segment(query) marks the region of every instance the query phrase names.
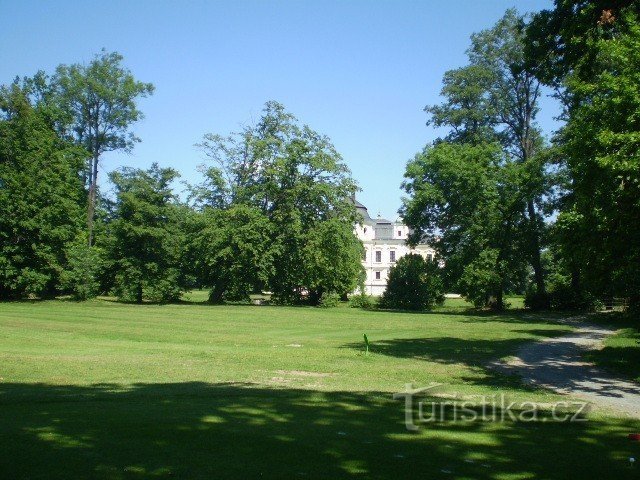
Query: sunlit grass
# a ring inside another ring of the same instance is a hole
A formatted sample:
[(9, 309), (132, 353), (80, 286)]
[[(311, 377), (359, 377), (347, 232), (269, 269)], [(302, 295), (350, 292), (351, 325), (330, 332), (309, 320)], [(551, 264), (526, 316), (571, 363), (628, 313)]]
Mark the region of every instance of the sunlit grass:
[[(0, 478), (346, 478), (362, 476), (369, 478), (425, 477), (468, 478), (601, 478), (613, 474), (620, 479), (629, 474), (627, 457), (635, 452), (625, 434), (640, 427), (637, 422), (598, 415), (585, 424), (442, 423), (411, 434), (404, 429), (402, 405), (391, 397), (409, 382), (419, 386), (436, 382), (467, 399), (505, 392), (512, 400), (550, 403), (559, 397), (523, 386), (516, 378), (505, 377), (487, 368), (487, 362), (513, 354), (524, 342), (562, 334), (571, 327), (555, 324), (550, 317), (513, 310), (499, 315), (471, 310), (461, 301), (452, 301), (434, 313), (418, 314), (366, 311), (343, 306), (329, 310), (307, 307), (241, 306), (211, 306), (197, 302), (174, 305), (131, 305), (99, 300), (82, 303), (66, 301), (0, 303), (0, 448)], [(207, 293), (193, 292), (186, 300), (203, 303)], [(364, 355), (363, 332), (371, 343), (369, 355)]]

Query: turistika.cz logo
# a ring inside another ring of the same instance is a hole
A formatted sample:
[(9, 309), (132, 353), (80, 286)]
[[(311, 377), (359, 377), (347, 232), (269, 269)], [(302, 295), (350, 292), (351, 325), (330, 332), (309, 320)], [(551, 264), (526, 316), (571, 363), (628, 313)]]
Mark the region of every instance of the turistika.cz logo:
[(481, 396), (476, 400), (464, 399), (456, 394), (447, 393), (443, 384), (432, 384), (426, 387), (415, 388), (412, 384), (405, 384), (405, 391), (394, 394), (393, 398), (397, 400), (404, 400), (405, 425), (408, 431), (419, 431), (419, 425), (426, 425), (441, 422), (581, 422), (587, 421), (586, 414), (590, 411), (588, 402), (570, 401), (564, 401), (542, 405), (538, 403), (526, 401), (522, 402), (509, 401), (508, 397), (502, 393), (489, 396)]

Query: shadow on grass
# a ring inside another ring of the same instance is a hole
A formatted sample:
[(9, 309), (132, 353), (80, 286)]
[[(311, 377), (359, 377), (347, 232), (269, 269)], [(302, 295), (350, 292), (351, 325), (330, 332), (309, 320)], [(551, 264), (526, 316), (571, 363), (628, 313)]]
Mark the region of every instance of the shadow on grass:
[(633, 478), (626, 461), (636, 446), (626, 441), (626, 433), (639, 424), (626, 420), (590, 421), (583, 423), (529, 423), (447, 422), (434, 424), (412, 435), (403, 428), (403, 402), (392, 401), (387, 394), (286, 390), (231, 384), (188, 383), (140, 384), (123, 389), (115, 385), (59, 386), (40, 384), (0, 384), (0, 447), (3, 453), (0, 462), (0, 477), (9, 479), (34, 478), (62, 479), (87, 478), (122, 479), (173, 478), (453, 478), (460, 477), (481, 479), (508, 476), (520, 478)]
[[(378, 354), (399, 358), (421, 359), (427, 361), (448, 364), (462, 363), (466, 365), (475, 366), (485, 365), (488, 361), (516, 352), (518, 346), (532, 339), (528, 338), (517, 338), (505, 340), (462, 339), (455, 337), (430, 337), (426, 338), (402, 338), (382, 340), (376, 340), (371, 346), (371, 351)], [(361, 349), (363, 344), (354, 342), (343, 346), (346, 348)]]
[(588, 351), (585, 355), (585, 359), (592, 362), (601, 367), (612, 372), (623, 376), (640, 384), (640, 331), (636, 328), (626, 328), (616, 333), (615, 336), (609, 339), (606, 346), (601, 349)]
[[(484, 366), (489, 362), (515, 353), (519, 347), (536, 339), (530, 336), (505, 339), (472, 339), (452, 337), (402, 338), (377, 340), (372, 343), (371, 350), (375, 353), (400, 358), (422, 359), (428, 361), (447, 364), (461, 363), (471, 366)], [(561, 329), (512, 330), (542, 338), (556, 337), (569, 332)], [(362, 350), (362, 342), (355, 342), (343, 345), (343, 348)]]
[[(481, 377), (463, 379), (468, 383), (493, 388), (515, 388), (523, 390), (534, 390), (538, 388), (523, 383), (520, 376), (514, 373), (503, 372), (489, 366), (492, 362), (515, 354), (522, 345), (535, 341), (533, 337), (520, 337), (502, 340), (496, 339), (465, 339), (454, 337), (429, 337), (425, 338), (402, 338), (377, 340), (371, 344), (371, 353), (399, 358), (414, 359), (443, 364), (463, 364), (482, 373)], [(564, 329), (534, 329), (532, 330), (515, 330), (515, 332), (526, 333), (540, 338), (557, 337), (567, 333)], [(357, 350), (362, 350), (362, 342), (352, 342), (341, 347)]]
[(377, 309), (370, 312), (401, 314), (423, 315), (427, 318), (431, 316), (436, 317), (445, 316), (464, 317), (459, 320), (463, 323), (479, 323), (490, 322), (517, 323), (528, 324), (532, 322), (547, 324), (555, 324), (562, 323), (567, 317), (577, 314), (565, 312), (535, 312), (524, 309), (511, 309), (500, 312), (470, 308), (458, 309), (436, 308), (432, 310), (420, 311), (388, 310)]

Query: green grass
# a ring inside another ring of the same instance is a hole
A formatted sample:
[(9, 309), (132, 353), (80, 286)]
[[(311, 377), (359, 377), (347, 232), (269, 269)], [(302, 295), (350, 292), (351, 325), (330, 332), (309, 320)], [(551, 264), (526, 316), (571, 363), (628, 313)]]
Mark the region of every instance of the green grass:
[(592, 361), (604, 368), (625, 377), (640, 383), (640, 330), (638, 327), (638, 319), (624, 315), (613, 313), (609, 313), (593, 317), (602, 322), (616, 327), (620, 329), (613, 335), (607, 338), (602, 349), (589, 352), (586, 356), (588, 360)]
[[(576, 424), (538, 423), (443, 422), (410, 434), (404, 427), (402, 404), (391, 397), (408, 382), (421, 386), (436, 382), (468, 399), (505, 392), (512, 400), (550, 403), (559, 397), (530, 388), (486, 368), (488, 361), (512, 355), (523, 342), (563, 334), (569, 327), (553, 324), (553, 319), (513, 310), (500, 315), (472, 312), (454, 302), (431, 314), (371, 312), (347, 308), (326, 309), (261, 306), (153, 305), (128, 305), (103, 300), (81, 303), (60, 301), (0, 303), (0, 478), (93, 478), (116, 479), (167, 478), (492, 478), (636, 478), (627, 463), (628, 455), (640, 456), (638, 445), (627, 441), (626, 434), (640, 429), (640, 422), (600, 415)], [(363, 332), (371, 343), (371, 354), (364, 355)], [(198, 291), (188, 298), (200, 301), (205, 297)]]

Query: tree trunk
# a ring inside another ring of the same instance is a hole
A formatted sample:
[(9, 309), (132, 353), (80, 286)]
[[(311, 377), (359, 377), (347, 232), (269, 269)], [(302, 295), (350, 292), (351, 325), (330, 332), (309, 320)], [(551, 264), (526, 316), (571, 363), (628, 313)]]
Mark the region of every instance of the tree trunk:
[(215, 304), (222, 304), (224, 301), (224, 295), (227, 290), (228, 282), (221, 279), (217, 279), (211, 288), (208, 299), (208, 303)]
[(136, 301), (138, 304), (142, 304), (143, 302), (143, 288), (142, 283), (139, 283), (137, 288), (136, 297)]
[(539, 233), (536, 216), (535, 207), (533, 201), (530, 199), (527, 203), (528, 213), (530, 226), (531, 257), (531, 264), (534, 271), (534, 275), (536, 284), (536, 290), (539, 295), (544, 295), (546, 291), (544, 279), (544, 274), (541, 259), (541, 251)]
[(495, 304), (494, 309), (498, 311), (502, 311), (504, 308), (503, 287), (502, 289), (502, 285), (496, 293), (496, 300)]
[(627, 306), (627, 310), (634, 313), (640, 312), (640, 293), (633, 293), (635, 294), (631, 294), (629, 298), (629, 302)]
[(88, 245), (93, 246), (94, 228), (94, 223), (95, 209), (97, 194), (97, 185), (98, 163), (98, 154), (95, 150), (92, 162), (90, 181), (90, 185), (88, 195), (87, 225), (88, 229)]
[(576, 266), (572, 264), (571, 271), (571, 289), (573, 293), (577, 295), (581, 293), (581, 286), (580, 269)]

